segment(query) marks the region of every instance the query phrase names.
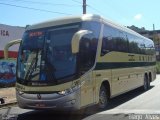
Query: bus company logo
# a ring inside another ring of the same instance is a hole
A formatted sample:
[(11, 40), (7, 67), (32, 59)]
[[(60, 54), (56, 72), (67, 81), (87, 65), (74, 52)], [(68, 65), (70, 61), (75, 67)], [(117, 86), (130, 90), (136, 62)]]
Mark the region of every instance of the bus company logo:
[(5, 30), (0, 30), (0, 36), (9, 36), (9, 31)]
[(37, 94), (37, 98), (40, 99), (41, 99), (41, 95), (39, 94)]

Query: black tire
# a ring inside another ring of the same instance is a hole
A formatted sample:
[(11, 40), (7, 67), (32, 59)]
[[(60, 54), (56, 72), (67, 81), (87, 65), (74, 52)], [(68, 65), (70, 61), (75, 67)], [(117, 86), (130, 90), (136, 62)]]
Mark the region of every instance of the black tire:
[(150, 85), (150, 79), (148, 77), (148, 84), (147, 82), (148, 90), (149, 90), (151, 86)]
[(150, 82), (146, 74), (144, 77), (144, 83), (143, 87), (144, 91), (146, 91), (150, 89)]
[(109, 100), (108, 98), (108, 94), (106, 89), (103, 84), (100, 89), (99, 95), (99, 99), (98, 108), (102, 110), (107, 108)]

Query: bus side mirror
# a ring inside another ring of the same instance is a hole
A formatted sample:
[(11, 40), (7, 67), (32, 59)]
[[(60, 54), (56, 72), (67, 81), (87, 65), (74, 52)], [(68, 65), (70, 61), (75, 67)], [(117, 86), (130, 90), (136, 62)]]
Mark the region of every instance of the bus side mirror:
[(81, 30), (77, 32), (73, 35), (72, 40), (72, 53), (78, 53), (79, 51), (79, 47), (80, 41), (83, 36), (87, 34), (91, 34), (92, 32), (93, 31), (85, 30)]
[(20, 39), (16, 39), (18, 40), (13, 40), (9, 42), (9, 43), (5, 45), (4, 52), (4, 58), (7, 59), (8, 59), (8, 53), (9, 47), (13, 46), (12, 45), (18, 44), (23, 40)]

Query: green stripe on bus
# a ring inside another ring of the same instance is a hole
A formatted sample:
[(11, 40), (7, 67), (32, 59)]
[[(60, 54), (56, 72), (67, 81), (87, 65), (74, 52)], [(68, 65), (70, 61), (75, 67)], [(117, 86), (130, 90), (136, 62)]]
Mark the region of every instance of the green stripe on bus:
[(156, 62), (103, 62), (101, 63), (97, 63), (95, 69), (96, 70), (110, 69), (123, 68), (139, 67), (148, 66), (156, 65)]

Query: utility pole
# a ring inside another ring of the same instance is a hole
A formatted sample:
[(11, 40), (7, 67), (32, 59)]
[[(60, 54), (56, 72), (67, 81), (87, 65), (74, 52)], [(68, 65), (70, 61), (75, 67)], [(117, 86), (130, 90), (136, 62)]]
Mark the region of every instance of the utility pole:
[(86, 6), (86, 0), (83, 0), (83, 14), (86, 14), (86, 8), (87, 4)]
[(156, 32), (155, 29), (155, 25), (153, 23), (153, 40), (156, 46), (156, 58), (159, 62), (160, 58), (160, 44), (159, 37), (158, 37)]
[(155, 25), (153, 23), (153, 31), (155, 31)]

